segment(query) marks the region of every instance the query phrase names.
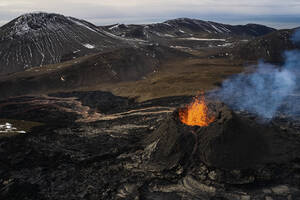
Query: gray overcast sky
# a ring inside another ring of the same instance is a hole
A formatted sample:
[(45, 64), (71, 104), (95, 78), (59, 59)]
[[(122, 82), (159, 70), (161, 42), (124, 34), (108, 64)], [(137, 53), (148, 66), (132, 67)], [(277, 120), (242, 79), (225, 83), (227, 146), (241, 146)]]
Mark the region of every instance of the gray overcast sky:
[(101, 25), (117, 23), (145, 23), (158, 22), (173, 18), (184, 17), (188, 17), (221, 22), (235, 24), (241, 24), (253, 22), (269, 25), (278, 28), (295, 27), (300, 26), (300, 0), (209, 0), (100, 0), (102, 1), (94, 0), (0, 0), (0, 26), (5, 23), (22, 14), (37, 11), (41, 11), (58, 13), (87, 20), (97, 25)]

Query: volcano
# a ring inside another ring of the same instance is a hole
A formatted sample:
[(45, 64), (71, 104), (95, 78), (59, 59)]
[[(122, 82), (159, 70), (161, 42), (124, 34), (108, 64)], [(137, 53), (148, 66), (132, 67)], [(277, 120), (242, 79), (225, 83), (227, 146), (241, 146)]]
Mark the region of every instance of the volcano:
[(8, 73), (22, 71), (31, 67), (42, 66), (49, 64), (53, 64), (68, 60), (89, 54), (111, 49), (118, 47), (125, 46), (125, 41), (100, 29), (94, 25), (86, 21), (57, 14), (40, 12), (42, 13), (30, 13), (22, 15), (1, 27), (0, 30), (0, 44), (1, 48), (0, 55), (0, 73)]
[[(177, 166), (199, 165), (199, 163), (204, 163), (208, 166), (220, 169), (229, 170), (255, 169), (271, 163), (283, 163), (295, 158), (295, 153), (290, 152), (299, 152), (300, 148), (293, 140), (287, 137), (288, 133), (284, 132), (277, 126), (273, 124), (260, 122), (255, 116), (242, 114), (235, 112), (223, 103), (211, 101), (206, 104), (201, 97), (199, 105), (199, 99), (195, 99), (194, 102), (184, 108), (179, 108), (171, 114), (160, 125), (145, 141), (148, 146), (155, 146), (152, 150), (150, 162), (153, 167), (160, 170), (170, 169)], [(203, 123), (189, 123), (181, 116), (190, 112), (196, 116), (195, 104), (205, 109), (199, 109), (198, 117)], [(203, 112), (206, 112), (206, 118), (203, 118)], [(210, 120), (207, 116), (211, 116)]]

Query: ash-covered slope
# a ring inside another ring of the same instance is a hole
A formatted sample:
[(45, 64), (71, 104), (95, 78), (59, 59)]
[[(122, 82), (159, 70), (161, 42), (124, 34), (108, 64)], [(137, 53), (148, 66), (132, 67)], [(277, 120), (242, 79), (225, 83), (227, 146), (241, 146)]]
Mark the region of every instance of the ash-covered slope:
[(91, 53), (113, 48), (124, 45), (124, 41), (102, 30), (90, 23), (82, 20), (57, 14), (39, 13), (32, 13), (30, 14), (25, 14), (13, 20), (0, 28), (0, 73), (7, 73), (21, 71), (34, 66), (39, 66), (56, 63)]
[(178, 18), (180, 19), (169, 20), (162, 23), (153, 24), (145, 25), (130, 25), (118, 24), (110, 26), (104, 27), (107, 31), (120, 36), (132, 38), (136, 38), (148, 40), (156, 40), (159, 38), (188, 37), (196, 36), (201, 37), (223, 37), (227, 36), (250, 37), (254, 37), (264, 35), (269, 33), (275, 31), (275, 29), (261, 25), (256, 24), (238, 25), (234, 26), (213, 22), (194, 19), (184, 18)]
[(253, 39), (246, 43), (242, 43), (238, 44), (234, 49), (233, 47), (233, 54), (232, 52), (233, 57), (240, 59), (247, 60), (257, 60), (262, 59), (268, 62), (273, 62), (275, 63), (282, 62), (284, 58), (283, 51), (295, 49), (300, 49), (299, 43), (294, 43), (291, 39), (296, 30), (297, 29), (291, 29), (289, 30), (279, 30), (261, 37)]
[(138, 47), (128, 47), (120, 48), (109, 51), (96, 53), (91, 55), (85, 56), (66, 62), (29, 69), (25, 71), (11, 74), (0, 75), (0, 88), (1, 94), (0, 99), (4, 99), (13, 96), (25, 95), (34, 93), (43, 94), (55, 91), (75, 90), (82, 87), (93, 88), (101, 84), (112, 84), (127, 81), (134, 81), (142, 79), (148, 74), (156, 72), (166, 62), (170, 60), (192, 57), (190, 54), (174, 49), (158, 45), (141, 45)]

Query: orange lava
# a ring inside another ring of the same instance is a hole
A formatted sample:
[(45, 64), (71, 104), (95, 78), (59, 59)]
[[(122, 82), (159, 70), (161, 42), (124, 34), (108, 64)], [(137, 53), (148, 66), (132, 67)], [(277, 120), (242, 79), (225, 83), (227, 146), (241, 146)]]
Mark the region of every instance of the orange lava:
[(182, 123), (183, 123), (190, 126), (199, 126), (204, 127), (202, 126), (207, 126), (215, 120), (215, 117), (211, 115), (208, 108), (206, 104), (205, 97), (204, 95), (201, 95), (201, 97), (195, 97), (193, 102), (190, 104), (186, 106), (186, 108), (179, 110), (179, 117)]

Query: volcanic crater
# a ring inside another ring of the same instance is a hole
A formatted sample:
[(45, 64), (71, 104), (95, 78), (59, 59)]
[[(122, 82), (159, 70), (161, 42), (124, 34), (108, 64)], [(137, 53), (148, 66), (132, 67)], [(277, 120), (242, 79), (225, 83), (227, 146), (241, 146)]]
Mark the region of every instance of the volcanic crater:
[[(223, 174), (223, 178), (228, 177), (227, 173), (233, 170), (250, 171), (258, 177), (264, 177), (262, 168), (266, 169), (273, 164), (284, 164), (296, 159), (300, 152), (300, 148), (297, 141), (293, 137), (296, 133), (291, 130), (284, 129), (275, 123), (263, 121), (251, 113), (236, 112), (222, 102), (211, 100), (205, 102), (204, 97), (194, 99), (194, 102), (183, 108), (179, 108), (172, 112), (159, 125), (144, 141), (146, 145), (145, 150), (150, 154), (146, 163), (152, 170), (157, 171), (171, 170), (175, 168), (182, 167), (186, 173), (192, 168), (199, 168), (204, 165), (210, 168), (218, 169)], [(188, 125), (186, 121), (182, 118), (183, 113), (191, 112), (194, 114), (198, 111), (199, 113), (198, 117), (203, 119), (206, 122), (199, 125)], [(200, 109), (195, 108), (195, 103), (200, 103)], [(224, 178), (221, 182), (226, 181)]]

